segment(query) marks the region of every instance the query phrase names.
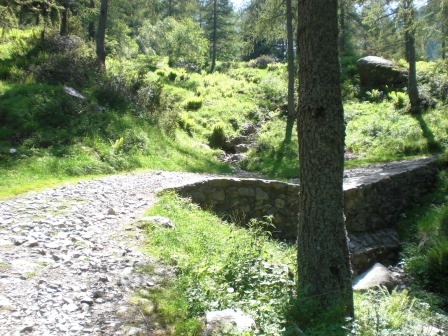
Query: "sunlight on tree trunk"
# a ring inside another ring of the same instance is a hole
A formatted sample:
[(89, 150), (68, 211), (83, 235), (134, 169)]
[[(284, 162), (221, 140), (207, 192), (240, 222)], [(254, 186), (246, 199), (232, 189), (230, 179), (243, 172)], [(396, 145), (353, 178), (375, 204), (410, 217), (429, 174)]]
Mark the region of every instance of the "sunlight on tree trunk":
[(338, 51), (338, 0), (298, 0), (299, 24), (298, 33), (299, 67), (298, 133), (299, 139), (300, 185), (298, 238), (298, 280), (299, 298), (307, 297), (319, 302), (322, 311), (333, 308), (339, 308), (343, 316), (353, 316), (353, 299), (350, 261), (343, 209), (344, 136), (345, 132), (340, 82), (340, 67)]

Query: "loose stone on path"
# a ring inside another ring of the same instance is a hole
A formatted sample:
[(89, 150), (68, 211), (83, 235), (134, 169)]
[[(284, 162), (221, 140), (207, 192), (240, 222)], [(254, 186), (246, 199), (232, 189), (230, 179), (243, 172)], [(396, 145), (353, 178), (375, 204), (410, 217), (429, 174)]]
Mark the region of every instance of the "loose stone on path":
[[(129, 300), (135, 290), (156, 286), (169, 271), (149, 276), (136, 272), (136, 267), (152, 264), (151, 260), (138, 250), (140, 246), (139, 237), (132, 231), (124, 230), (155, 201), (155, 191), (205, 179), (207, 175), (184, 173), (155, 172), (143, 174), (124, 174), (80, 182), (38, 192), (31, 192), (0, 203), (0, 335), (120, 335), (149, 333), (140, 314), (131, 314), (133, 307)], [(118, 308), (127, 314), (117, 313)], [(155, 265), (158, 270), (163, 266)]]

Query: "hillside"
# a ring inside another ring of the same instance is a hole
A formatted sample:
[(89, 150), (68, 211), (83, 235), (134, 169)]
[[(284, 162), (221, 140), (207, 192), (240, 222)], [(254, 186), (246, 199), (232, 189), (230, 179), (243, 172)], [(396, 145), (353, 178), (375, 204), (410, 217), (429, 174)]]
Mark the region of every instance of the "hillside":
[[(167, 57), (140, 55), (134, 57), (114, 56), (107, 59), (105, 72), (98, 69), (93, 57), (93, 45), (75, 36), (48, 35), (43, 42), (37, 30), (13, 30), (6, 34), (0, 48), (0, 198), (64, 182), (134, 171), (153, 170), (257, 175), (284, 180), (298, 177), (297, 134), (295, 124), (286, 117), (286, 64), (265, 55), (246, 62), (217, 62), (216, 72), (169, 67)], [(258, 292), (256, 286), (248, 285), (248, 303), (263, 304), (265, 311), (257, 311), (261, 319), (271, 316), (264, 328), (276, 335), (285, 321), (272, 312), (285, 307), (286, 295), (279, 283), (292, 284), (282, 265), (294, 269), (294, 246), (273, 241), (261, 233), (258, 221), (248, 230), (238, 229), (241, 240), (223, 227), (221, 219), (169, 194), (149, 210), (147, 214), (172, 216), (181, 222), (183, 233), (195, 232), (195, 236), (203, 235), (205, 240), (200, 242), (195, 238), (181, 246), (176, 238), (157, 228), (149, 227), (146, 244), (157, 254), (161, 263), (175, 263), (170, 256), (171, 248), (184, 258), (177, 265), (184, 276), (180, 284), (167, 283), (163, 293), (157, 291), (144, 294), (160, 304), (160, 317), (190, 335), (201, 326), (194, 315), (204, 308), (195, 304), (214, 306), (216, 300), (227, 303), (239, 299), (227, 290), (221, 268), (192, 268), (196, 261), (205, 258), (203, 246), (219, 238), (219, 248), (210, 260), (233, 276), (235, 268), (256, 284), (257, 269), (250, 266), (261, 258), (267, 258), (265, 279), (273, 292)], [(342, 83), (346, 126), (346, 168), (436, 154), (443, 168), (447, 152), (448, 111), (446, 85), (448, 75), (445, 62), (418, 62), (419, 89), (429, 108), (417, 116), (406, 113), (407, 98), (404, 87), (368, 88), (361, 86), (355, 65), (357, 57), (343, 57)], [(419, 323), (445, 323), (447, 302), (445, 265), (448, 259), (447, 198), (448, 178), (443, 170), (434, 192), (426, 197), (400, 220), (404, 242), (404, 270), (408, 272), (410, 285), (405, 291), (360, 294), (355, 298), (360, 321), (352, 325), (354, 334), (378, 328), (404, 333), (419, 327)], [(331, 316), (318, 325), (314, 335), (331, 330)], [(220, 297), (195, 297), (208, 292), (208, 285), (218, 286)], [(300, 314), (304, 308), (294, 306), (291, 314)], [(372, 314), (377, 314), (378, 320), (374, 325)], [(178, 313), (189, 307), (188, 313)], [(380, 304), (372, 304), (380, 297)]]

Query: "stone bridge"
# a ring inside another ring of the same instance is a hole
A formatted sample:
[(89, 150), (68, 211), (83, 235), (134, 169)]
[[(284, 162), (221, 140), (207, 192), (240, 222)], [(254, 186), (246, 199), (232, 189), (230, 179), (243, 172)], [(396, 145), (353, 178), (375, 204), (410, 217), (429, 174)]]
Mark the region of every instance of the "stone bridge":
[[(378, 261), (387, 265), (397, 260), (400, 243), (398, 233), (394, 226), (401, 214), (423, 194), (429, 191), (435, 181), (437, 169), (434, 158), (422, 158), (363, 167), (345, 171), (344, 186), (346, 225), (350, 241), (349, 244), (353, 267), (357, 273)], [(272, 216), (275, 226), (273, 237), (290, 241), (296, 239), (297, 229), (299, 185), (272, 180), (233, 178), (211, 178), (204, 181), (182, 186), (175, 189), (178, 194), (188, 197), (201, 206), (246, 222), (252, 218), (261, 219), (268, 215)]]

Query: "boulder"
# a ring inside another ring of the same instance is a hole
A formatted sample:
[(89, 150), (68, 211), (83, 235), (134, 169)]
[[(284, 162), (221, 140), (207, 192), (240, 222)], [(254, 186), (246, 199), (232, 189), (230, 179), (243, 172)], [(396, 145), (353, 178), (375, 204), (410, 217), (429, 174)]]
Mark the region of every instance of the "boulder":
[(408, 76), (408, 70), (399, 69), (389, 60), (380, 57), (374, 56), (367, 56), (362, 58), (357, 61), (357, 68), (361, 79), (361, 83), (365, 84), (376, 85), (388, 85), (401, 84), (406, 83)]
[(80, 93), (80, 92), (73, 88), (66, 86), (63, 87), (63, 92), (71, 96), (85, 101), (86, 97)]
[(238, 335), (255, 329), (255, 323), (254, 319), (250, 316), (244, 313), (238, 309), (224, 309), (226, 310), (207, 312), (206, 317), (206, 324), (203, 336), (222, 334), (234, 334)]
[(354, 281), (353, 288), (356, 291), (364, 291), (369, 289), (383, 286), (389, 289), (391, 289), (396, 286), (396, 282), (391, 273), (386, 267), (381, 264), (377, 263), (371, 268), (363, 273)]

